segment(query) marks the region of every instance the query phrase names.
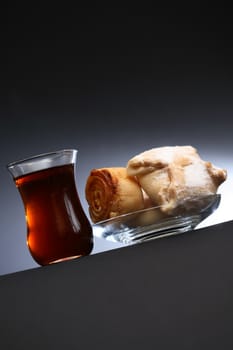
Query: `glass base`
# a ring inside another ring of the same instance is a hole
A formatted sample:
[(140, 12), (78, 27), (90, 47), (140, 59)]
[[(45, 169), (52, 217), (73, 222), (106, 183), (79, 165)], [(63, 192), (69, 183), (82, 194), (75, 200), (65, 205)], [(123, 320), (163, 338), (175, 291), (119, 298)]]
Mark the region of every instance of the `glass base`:
[(66, 261), (71, 260), (82, 257), (84, 255), (77, 255), (73, 256), (67, 257), (59, 259), (58, 259), (54, 261), (52, 261), (48, 264), (50, 265), (55, 264), (57, 263)]

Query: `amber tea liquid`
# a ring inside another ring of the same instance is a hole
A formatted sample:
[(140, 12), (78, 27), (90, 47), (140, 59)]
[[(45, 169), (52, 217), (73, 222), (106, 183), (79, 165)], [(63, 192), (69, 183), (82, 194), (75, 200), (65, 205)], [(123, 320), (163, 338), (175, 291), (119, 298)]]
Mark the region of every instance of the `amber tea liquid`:
[(21, 195), (24, 204), (27, 227), (27, 245), (33, 257), (38, 264), (45, 265), (62, 260), (73, 258), (89, 254), (93, 247), (93, 239), (92, 228), (82, 208), (74, 180), (74, 164), (65, 164), (67, 165), (58, 166), (38, 171), (21, 176), (15, 179), (15, 183)]

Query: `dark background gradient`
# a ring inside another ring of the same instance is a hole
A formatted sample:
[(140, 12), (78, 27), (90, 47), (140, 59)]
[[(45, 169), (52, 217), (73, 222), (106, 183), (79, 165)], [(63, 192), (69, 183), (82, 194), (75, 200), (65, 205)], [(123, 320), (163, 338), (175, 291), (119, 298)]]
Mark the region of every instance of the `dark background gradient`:
[[(106, 166), (124, 166), (130, 157), (152, 147), (189, 144), (197, 148), (202, 158), (228, 170), (228, 178), (218, 191), (222, 193), (221, 207), (213, 216), (211, 223), (233, 219), (233, 208), (229, 205), (232, 195), (232, 152), (233, 74), (232, 11), (226, 7), (204, 7), (203, 2), (196, 1), (191, 7), (179, 6), (177, 2), (150, 7), (119, 5), (109, 7), (73, 5), (56, 5), (48, 7), (36, 4), (24, 8), (20, 2), (15, 6), (6, 6), (2, 11), (4, 18), (1, 45), (0, 111), (1, 115), (0, 142), (1, 155), (0, 162), (0, 275), (36, 267), (26, 247), (26, 230), (22, 201), (6, 168), (6, 163), (40, 153), (66, 148), (78, 148), (78, 161), (77, 184), (81, 201), (88, 216), (88, 210), (84, 195), (85, 182), (91, 168)], [(93, 254), (120, 246), (96, 239)]]

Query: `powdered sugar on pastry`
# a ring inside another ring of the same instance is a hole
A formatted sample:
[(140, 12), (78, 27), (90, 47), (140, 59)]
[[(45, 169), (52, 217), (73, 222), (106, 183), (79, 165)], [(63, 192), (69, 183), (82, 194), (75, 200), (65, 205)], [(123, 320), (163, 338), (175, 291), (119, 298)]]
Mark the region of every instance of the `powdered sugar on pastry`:
[(136, 176), (140, 184), (143, 189), (151, 199), (155, 205), (163, 206), (163, 211), (170, 214), (179, 206), (183, 208), (190, 206), (190, 202), (194, 197), (198, 206), (197, 198), (200, 198), (200, 203), (202, 203), (202, 197), (216, 193), (219, 186), (226, 179), (227, 171), (216, 167), (209, 162), (203, 161), (194, 147), (188, 145), (186, 146), (170, 146), (154, 148), (137, 155), (128, 161), (127, 166), (127, 174)]

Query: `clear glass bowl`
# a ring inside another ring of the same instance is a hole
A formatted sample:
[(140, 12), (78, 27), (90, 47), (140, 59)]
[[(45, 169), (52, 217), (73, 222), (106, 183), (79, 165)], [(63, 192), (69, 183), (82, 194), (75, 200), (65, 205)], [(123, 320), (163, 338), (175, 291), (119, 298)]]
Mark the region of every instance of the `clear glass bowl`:
[[(154, 207), (122, 215), (103, 221), (97, 223), (93, 225), (93, 232), (94, 236), (115, 242), (119, 242), (127, 244), (137, 243), (166, 236), (180, 234), (192, 230), (201, 222), (214, 212), (218, 208), (221, 198), (220, 194), (213, 195), (202, 197), (200, 203), (200, 197), (187, 200), (185, 204), (189, 207), (181, 207), (171, 216), (163, 214), (160, 207)], [(197, 209), (197, 200), (198, 202), (198, 209)]]

